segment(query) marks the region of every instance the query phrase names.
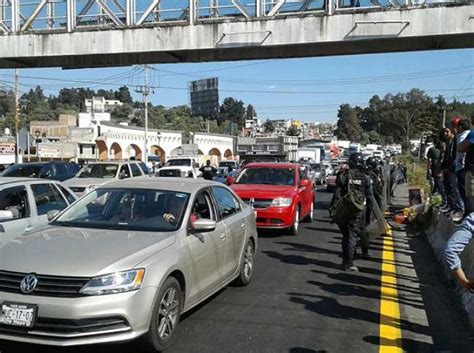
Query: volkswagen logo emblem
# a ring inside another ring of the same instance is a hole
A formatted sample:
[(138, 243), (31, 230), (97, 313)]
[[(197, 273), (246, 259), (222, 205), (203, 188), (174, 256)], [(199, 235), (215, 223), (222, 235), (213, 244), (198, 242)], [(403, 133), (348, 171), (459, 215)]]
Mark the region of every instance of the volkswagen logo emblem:
[(20, 283), (20, 289), (23, 294), (30, 294), (35, 290), (38, 283), (38, 278), (33, 274), (29, 274), (22, 279)]

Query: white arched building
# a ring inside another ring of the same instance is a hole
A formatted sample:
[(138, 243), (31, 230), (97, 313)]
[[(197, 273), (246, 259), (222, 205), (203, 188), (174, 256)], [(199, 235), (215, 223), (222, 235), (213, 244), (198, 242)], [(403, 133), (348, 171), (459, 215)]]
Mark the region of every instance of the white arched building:
[[(97, 128), (99, 136), (96, 141), (99, 160), (128, 159), (133, 157), (138, 160), (142, 160), (145, 147), (145, 138), (144, 129), (139, 127), (125, 126), (118, 126), (108, 122), (101, 122)], [(148, 141), (147, 145), (148, 149), (148, 155), (159, 155), (164, 162), (170, 156), (175, 154), (180, 148), (182, 144), (182, 132), (178, 131), (171, 131), (148, 129)]]
[(234, 159), (234, 137), (227, 135), (214, 134), (208, 133), (195, 132), (191, 134), (191, 143), (197, 145), (200, 154), (210, 156), (216, 156), (218, 160), (225, 159)]

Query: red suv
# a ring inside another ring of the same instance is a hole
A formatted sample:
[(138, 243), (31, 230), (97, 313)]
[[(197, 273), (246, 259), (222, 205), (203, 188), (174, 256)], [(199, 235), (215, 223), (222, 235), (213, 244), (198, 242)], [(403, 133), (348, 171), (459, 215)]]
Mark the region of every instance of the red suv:
[(250, 163), (244, 167), (231, 187), (240, 197), (245, 202), (256, 210), (257, 228), (264, 228), (287, 229), (292, 236), (297, 234), (299, 226), (301, 220), (311, 221), (314, 208), (314, 196), (313, 183), (300, 165), (289, 163)]

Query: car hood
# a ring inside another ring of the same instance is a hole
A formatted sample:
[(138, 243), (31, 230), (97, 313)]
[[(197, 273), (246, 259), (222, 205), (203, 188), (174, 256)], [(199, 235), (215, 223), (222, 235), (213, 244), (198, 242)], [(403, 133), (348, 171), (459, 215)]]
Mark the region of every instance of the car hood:
[(69, 187), (87, 187), (91, 185), (95, 185), (96, 186), (104, 184), (111, 181), (115, 181), (115, 179), (113, 178), (74, 178), (64, 181), (65, 182), (63, 183)]
[(0, 270), (28, 273), (32, 272), (49, 275), (89, 277), (134, 268), (142, 261), (151, 255), (173, 244), (176, 236), (176, 232), (147, 232), (108, 230), (81, 228), (73, 228), (58, 226), (48, 226), (39, 231), (27, 235), (15, 237), (0, 249)]
[(242, 198), (266, 198), (289, 197), (293, 197), (297, 190), (295, 186), (274, 185), (258, 184), (234, 184), (230, 187)]

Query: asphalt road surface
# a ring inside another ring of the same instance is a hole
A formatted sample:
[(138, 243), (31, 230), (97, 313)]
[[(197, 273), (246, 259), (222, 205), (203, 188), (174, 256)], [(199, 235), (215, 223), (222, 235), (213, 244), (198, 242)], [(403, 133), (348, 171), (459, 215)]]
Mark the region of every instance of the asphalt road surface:
[[(403, 233), (393, 232), (393, 244), (388, 247), (395, 252), (395, 260), (382, 260), (383, 238), (373, 239), (370, 260), (356, 260), (361, 272), (345, 272), (340, 269), (341, 235), (336, 226), (330, 224), (327, 210), (331, 194), (322, 191), (317, 193), (313, 223), (304, 223), (297, 237), (275, 232), (260, 233), (258, 254), (253, 281), (247, 288), (229, 287), (221, 291), (182, 318), (177, 338), (169, 353), (203, 352), (286, 352), (290, 353), (331, 352), (363, 353), (396, 351), (419, 352), (473, 352), (474, 348), (472, 337), (465, 320), (440, 275), (440, 271), (425, 240), (418, 236), (407, 236)], [(69, 348), (37, 346), (0, 341), (0, 353), (64, 352), (69, 353), (94, 353), (143, 352), (136, 342), (106, 345)], [(399, 305), (399, 318), (382, 313), (381, 296), (387, 305)], [(396, 265), (396, 275), (382, 269), (382, 263)], [(381, 286), (396, 291), (395, 295), (381, 295)], [(381, 323), (389, 320), (388, 326), (381, 330)], [(388, 283), (395, 278), (397, 285)]]

